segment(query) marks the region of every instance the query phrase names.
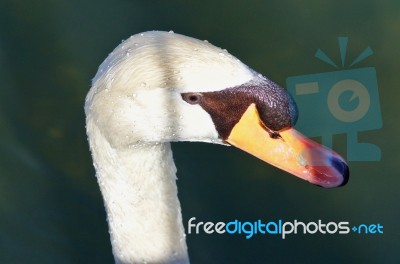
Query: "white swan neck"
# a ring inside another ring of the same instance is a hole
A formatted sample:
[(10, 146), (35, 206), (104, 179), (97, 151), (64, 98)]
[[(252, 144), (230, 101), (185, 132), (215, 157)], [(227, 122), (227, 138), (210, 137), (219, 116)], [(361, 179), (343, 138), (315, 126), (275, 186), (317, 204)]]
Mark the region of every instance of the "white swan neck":
[(171, 148), (169, 143), (157, 144), (138, 144), (124, 150), (118, 151), (110, 146), (100, 133), (93, 133), (97, 136), (89, 136), (90, 143), (97, 173), (98, 180), (105, 204), (114, 256), (116, 263), (189, 263), (179, 200), (177, 196), (176, 175), (176, 170), (173, 160)]

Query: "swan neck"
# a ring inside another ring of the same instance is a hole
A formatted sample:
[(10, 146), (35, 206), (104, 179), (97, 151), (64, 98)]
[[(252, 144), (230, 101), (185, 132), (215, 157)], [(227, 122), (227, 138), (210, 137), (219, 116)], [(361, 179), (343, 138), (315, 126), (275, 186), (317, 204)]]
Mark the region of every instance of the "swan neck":
[(116, 263), (189, 263), (180, 205), (177, 194), (176, 177), (176, 170), (173, 160), (171, 148), (169, 143), (138, 144), (130, 146), (123, 150), (116, 150), (97, 132), (95, 137), (88, 131), (92, 153), (97, 174), (98, 181), (104, 200), (113, 252)]

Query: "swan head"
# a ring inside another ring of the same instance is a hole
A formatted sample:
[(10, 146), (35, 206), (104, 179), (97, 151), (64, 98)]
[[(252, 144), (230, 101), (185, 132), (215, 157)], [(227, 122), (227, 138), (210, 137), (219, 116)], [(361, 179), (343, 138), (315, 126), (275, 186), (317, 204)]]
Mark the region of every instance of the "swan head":
[(272, 164), (314, 184), (325, 187), (333, 187), (344, 185), (348, 178), (348, 167), (342, 158), (334, 152), (304, 137), (292, 128), (297, 120), (297, 109), (295, 103), (287, 91), (267, 78), (251, 69), (226, 51), (214, 46), (207, 42), (168, 32), (153, 31), (135, 35), (120, 44), (100, 66), (86, 99), (85, 107), (88, 135), (95, 128), (104, 136), (113, 148), (126, 149), (136, 145), (175, 141), (198, 141), (234, 145)]

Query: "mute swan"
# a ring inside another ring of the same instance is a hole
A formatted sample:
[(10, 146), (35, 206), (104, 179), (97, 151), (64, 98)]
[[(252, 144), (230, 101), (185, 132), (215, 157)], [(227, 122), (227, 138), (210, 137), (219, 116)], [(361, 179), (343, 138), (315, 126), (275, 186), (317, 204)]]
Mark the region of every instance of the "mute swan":
[(115, 263), (189, 263), (180, 206), (177, 196), (176, 172), (169, 141), (199, 141), (236, 146), (278, 167), (312, 183), (324, 187), (336, 187), (347, 183), (349, 171), (345, 162), (338, 154), (307, 139), (290, 127), (296, 122), (297, 112), (295, 104), (285, 90), (265, 77), (255, 72), (227, 52), (206, 42), (170, 32), (153, 31), (134, 35), (119, 45), (100, 66), (85, 101), (86, 128), (97, 177), (105, 205)]

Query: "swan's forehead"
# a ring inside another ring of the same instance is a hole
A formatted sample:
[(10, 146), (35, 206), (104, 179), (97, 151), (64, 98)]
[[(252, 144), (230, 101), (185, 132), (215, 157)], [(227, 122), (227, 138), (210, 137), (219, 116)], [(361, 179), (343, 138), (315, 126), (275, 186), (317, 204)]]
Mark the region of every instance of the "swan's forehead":
[(255, 105), (260, 119), (264, 126), (272, 132), (280, 131), (294, 126), (297, 120), (297, 108), (295, 103), (287, 91), (269, 79), (263, 77), (238, 86), (219, 91), (198, 93), (182, 93), (182, 99), (191, 104), (198, 104), (210, 115), (221, 139), (226, 139), (230, 134), (232, 129), (239, 121), (244, 113), (252, 103)]
[(227, 51), (214, 46), (207, 42), (173, 33), (153, 31), (135, 35), (122, 43), (113, 51), (103, 63), (92, 83), (105, 82), (108, 89), (117, 88), (135, 90), (158, 88), (172, 88), (180, 92), (202, 92), (217, 91), (236, 86), (247, 82), (254, 78), (254, 72), (236, 58), (230, 55)]

